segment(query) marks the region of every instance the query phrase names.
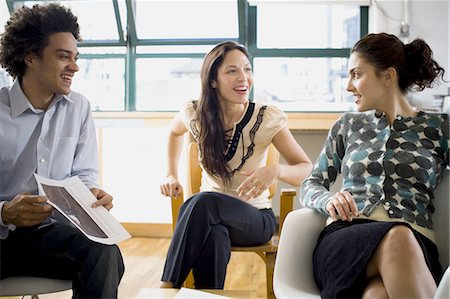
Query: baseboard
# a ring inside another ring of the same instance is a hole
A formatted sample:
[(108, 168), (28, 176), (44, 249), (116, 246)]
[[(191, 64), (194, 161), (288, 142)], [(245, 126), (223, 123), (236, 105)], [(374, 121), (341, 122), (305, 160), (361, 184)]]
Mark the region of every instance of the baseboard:
[(121, 223), (125, 229), (129, 232), (132, 237), (139, 237), (172, 238), (172, 224), (150, 223)]

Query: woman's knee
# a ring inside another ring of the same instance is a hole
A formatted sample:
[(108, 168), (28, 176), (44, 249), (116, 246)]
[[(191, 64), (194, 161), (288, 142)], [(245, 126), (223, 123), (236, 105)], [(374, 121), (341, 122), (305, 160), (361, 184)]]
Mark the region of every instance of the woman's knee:
[(390, 229), (382, 239), (372, 257), (368, 262), (366, 269), (366, 275), (370, 278), (379, 275), (381, 264), (385, 261), (389, 263), (394, 261), (399, 262), (405, 259), (409, 260), (414, 259), (416, 255), (421, 253), (421, 249), (411, 229), (403, 225), (395, 225)]
[(187, 210), (189, 209), (196, 213), (201, 213), (206, 211), (208, 212), (213, 210), (217, 205), (218, 196), (211, 192), (200, 192), (195, 195), (188, 200), (190, 201), (185, 203), (186, 205), (185, 209)]
[(412, 231), (409, 227), (402, 225), (395, 225), (388, 231), (382, 240), (381, 244), (389, 250), (396, 252), (400, 252), (398, 253), (404, 252), (409, 249), (415, 251), (420, 249), (419, 244)]

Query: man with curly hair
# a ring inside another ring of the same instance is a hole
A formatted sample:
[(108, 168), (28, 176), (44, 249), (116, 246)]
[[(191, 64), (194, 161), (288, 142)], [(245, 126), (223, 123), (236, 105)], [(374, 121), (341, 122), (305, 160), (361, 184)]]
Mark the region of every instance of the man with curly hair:
[(124, 264), (119, 248), (115, 245), (110, 246), (91, 241), (66, 221), (46, 202), (48, 198), (38, 195), (38, 188), (32, 173), (58, 180), (77, 175), (99, 200), (92, 207), (103, 206), (109, 210), (112, 206), (112, 197), (97, 186), (98, 166), (95, 127), (88, 100), (81, 94), (71, 91), (71, 86), (74, 75), (79, 69), (77, 65), (78, 51), (76, 42), (80, 39), (77, 19), (68, 8), (54, 3), (47, 5), (35, 5), (31, 8), (24, 6), (12, 14), (0, 39), (0, 64), (15, 79), (12, 86), (0, 89), (0, 248), (0, 278), (19, 275), (48, 277), (73, 280), (73, 298), (117, 298), (118, 286), (124, 272)]

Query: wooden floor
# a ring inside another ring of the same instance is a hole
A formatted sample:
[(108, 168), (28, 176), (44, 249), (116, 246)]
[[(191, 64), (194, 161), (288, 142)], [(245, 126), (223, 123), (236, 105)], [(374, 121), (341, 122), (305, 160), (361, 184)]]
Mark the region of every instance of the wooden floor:
[[(165, 261), (165, 257), (170, 241), (168, 238), (132, 238), (119, 244), (123, 255), (126, 269), (124, 276), (119, 287), (119, 299), (134, 299), (142, 288), (155, 288), (159, 287), (161, 275)], [(225, 289), (238, 290), (251, 290), (253, 295), (259, 298), (266, 298), (265, 266), (261, 258), (254, 253), (237, 252), (233, 252), (227, 271), (227, 278), (225, 284)], [(71, 298), (72, 291), (66, 291), (57, 293), (38, 296), (42, 299), (67, 299)], [(1, 298), (12, 298), (17, 299), (21, 297), (0, 297)]]

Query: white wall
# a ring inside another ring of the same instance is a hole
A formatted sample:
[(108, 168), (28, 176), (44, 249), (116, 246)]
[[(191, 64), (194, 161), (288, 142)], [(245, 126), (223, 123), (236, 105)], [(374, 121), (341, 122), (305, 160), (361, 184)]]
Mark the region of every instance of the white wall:
[[(385, 32), (397, 35), (406, 43), (410, 42), (416, 38), (422, 38), (428, 43), (433, 51), (435, 60), (446, 70), (445, 80), (449, 82), (450, 62), (449, 56), (450, 38), (449, 24), (450, 9), (450, 5), (448, 0), (389, 0), (378, 1), (372, 1), (377, 4), (370, 7), (369, 14), (369, 18), (370, 22), (369, 27), (369, 32)], [(447, 95), (450, 85), (444, 83), (432, 89), (428, 89), (421, 92), (410, 94), (413, 103), (419, 107), (431, 108), (434, 95)], [(410, 27), (410, 35), (404, 38), (400, 36), (400, 21), (406, 19)], [(406, 15), (405, 12), (405, 2), (406, 4)]]
[[(161, 195), (159, 186), (164, 180), (166, 173), (166, 142), (168, 134), (168, 127), (149, 127), (145, 125), (143, 120), (96, 120), (96, 126), (102, 129), (102, 144), (101, 148), (102, 154), (102, 171), (101, 182), (104, 189), (114, 197), (113, 203), (114, 207), (110, 212), (121, 222), (152, 223), (171, 223), (171, 214), (170, 199)], [(180, 159), (180, 181), (184, 183), (186, 178), (186, 158), (183, 154)]]

